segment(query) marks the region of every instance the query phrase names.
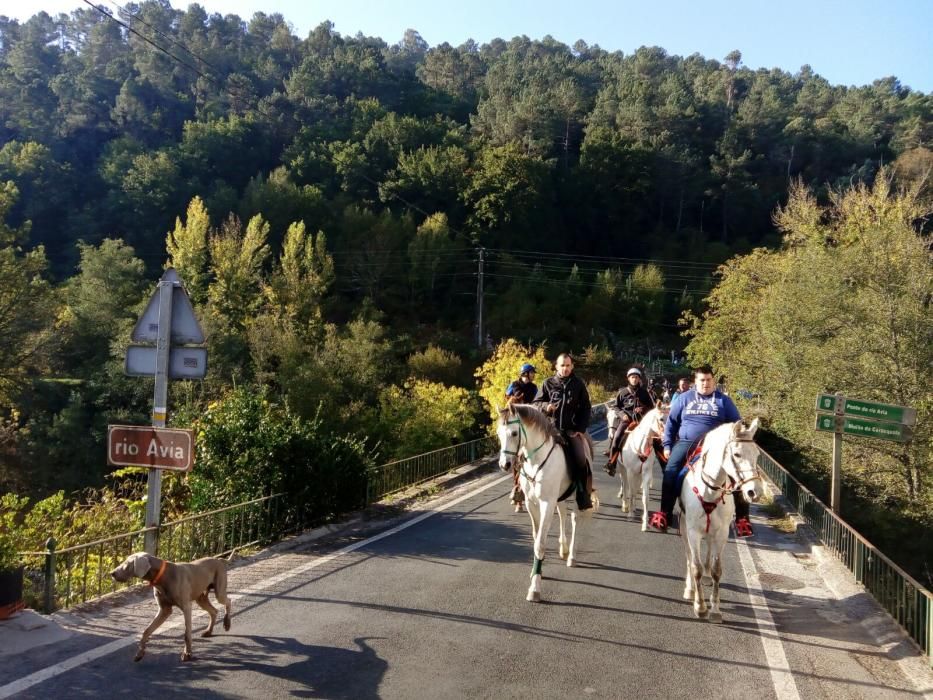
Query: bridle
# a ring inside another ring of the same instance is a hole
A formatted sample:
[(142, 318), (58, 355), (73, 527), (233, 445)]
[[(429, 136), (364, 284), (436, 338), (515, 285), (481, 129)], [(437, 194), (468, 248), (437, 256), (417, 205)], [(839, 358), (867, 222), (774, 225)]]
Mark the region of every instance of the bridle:
[[(736, 481), (726, 471), (726, 477), (721, 484), (710, 483), (706, 478), (705, 467), (708, 452), (705, 452), (701, 459), (699, 471), (701, 480), (706, 487), (714, 491), (721, 491), (722, 498), (740, 490), (743, 485), (761, 478), (757, 466), (753, 468), (751, 475)], [(730, 438), (724, 445), (722, 462), (720, 473), (725, 472), (726, 456), (736, 468), (736, 472), (741, 478), (741, 473), (735, 460), (728, 452), (729, 445), (735, 442), (755, 442), (750, 438)]]
[(549, 436), (545, 437), (544, 441), (537, 447), (532, 449), (528, 449), (528, 434), (520, 418), (517, 417), (513, 419), (504, 421), (506, 426), (518, 424), (519, 428), (519, 436), (518, 443), (514, 451), (508, 450), (503, 447), (500, 450), (500, 455), (518, 456), (524, 446), (525, 465), (529, 462), (537, 452), (547, 445), (549, 441), (552, 443), (551, 447), (544, 459), (538, 465), (533, 475), (527, 473), (522, 465), (522, 472), (529, 480), (534, 481), (549, 458), (558, 443)]
[[(705, 500), (695, 485), (691, 488), (699, 501), (706, 517), (706, 530), (708, 534), (711, 524), (711, 515), (719, 503), (724, 503), (726, 496), (740, 490), (743, 485), (760, 478), (760, 474), (757, 466), (753, 468), (752, 476), (741, 478), (736, 482), (725, 469), (726, 459), (729, 445), (734, 442), (755, 442), (749, 438), (737, 438), (733, 437), (726, 441), (723, 452), (720, 469), (720, 474), (725, 473), (725, 478), (721, 484), (710, 483), (706, 478), (705, 467), (708, 451), (703, 453), (699, 466), (700, 479), (705, 486), (714, 492), (719, 492), (717, 497), (710, 501)], [(735, 468), (737, 475), (741, 476), (740, 471), (733, 456), (728, 455), (729, 459)]]

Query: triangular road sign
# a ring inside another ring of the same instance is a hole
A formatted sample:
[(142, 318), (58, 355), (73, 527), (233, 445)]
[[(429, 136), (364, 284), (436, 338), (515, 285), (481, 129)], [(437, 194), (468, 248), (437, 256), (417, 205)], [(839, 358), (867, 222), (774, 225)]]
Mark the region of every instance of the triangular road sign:
[[(171, 281), (175, 283), (172, 295), (171, 340), (173, 344), (202, 344), (205, 340), (203, 332), (195, 316), (191, 302), (174, 269), (169, 267), (163, 275), (162, 281)], [(159, 305), (160, 293), (157, 287), (134, 328), (131, 336), (132, 342), (157, 342), (159, 327)]]

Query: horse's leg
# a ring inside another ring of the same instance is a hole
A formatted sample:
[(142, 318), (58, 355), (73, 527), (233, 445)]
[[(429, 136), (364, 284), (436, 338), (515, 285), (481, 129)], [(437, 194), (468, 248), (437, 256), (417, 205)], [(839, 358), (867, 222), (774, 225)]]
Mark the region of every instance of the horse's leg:
[(569, 552), (568, 542), (565, 530), (565, 521), (566, 511), (563, 503), (558, 503), (556, 508), (558, 517), (559, 531), (559, 536), (558, 540), (559, 544), (559, 557), (564, 560), (567, 559)]
[(577, 528), (580, 521), (581, 520), (579, 512), (574, 510), (570, 514), (571, 529), (569, 555), (567, 559), (567, 566), (571, 567), (575, 566), (577, 541)]
[(536, 539), (539, 523), (539, 505), (537, 501), (528, 498), (526, 493), (526, 510), (530, 517), (532, 530), (532, 541)]
[(692, 576), (695, 589), (694, 600), (694, 612), (696, 617), (700, 619), (706, 619), (708, 612), (708, 608), (704, 598), (703, 581), (704, 567), (702, 558), (703, 536), (694, 531), (687, 534), (691, 539), (691, 552), (692, 556), (690, 564), (690, 569)]
[(534, 559), (531, 577), (531, 583), (525, 600), (533, 602), (541, 602), (541, 587), (542, 569), (545, 551), (545, 544), (554, 507), (551, 501), (540, 500), (539, 505), (539, 517), (538, 528), (534, 540)]
[(710, 572), (713, 580), (710, 602), (710, 606), (709, 621), (715, 623), (722, 623), (722, 615), (720, 607), (720, 582), (722, 571), (722, 567), (721, 552), (713, 558)]
[(712, 579), (712, 590), (710, 600), (710, 622), (722, 623), (722, 615), (720, 607), (720, 583), (722, 572), (722, 554), (728, 535), (728, 530), (731, 517), (721, 517), (715, 534), (710, 536), (710, 557), (711, 561), (709, 573)]
[(626, 467), (624, 458), (620, 455), (620, 456), (617, 462), (617, 466), (620, 482), (620, 487), (617, 496), (621, 501), (621, 508), (623, 513), (627, 512), (625, 498), (624, 499), (626, 480)]
[(683, 594), (683, 599), (692, 601), (695, 597), (695, 590), (694, 580), (692, 574), (692, 556), (690, 539), (686, 530), (687, 512), (681, 514), (680, 521), (681, 538), (683, 543), (686, 565), (685, 586)]
[(645, 533), (648, 529), (648, 503), (650, 495), (651, 482), (651, 478), (653, 467), (646, 463), (642, 469), (642, 525), (641, 530)]

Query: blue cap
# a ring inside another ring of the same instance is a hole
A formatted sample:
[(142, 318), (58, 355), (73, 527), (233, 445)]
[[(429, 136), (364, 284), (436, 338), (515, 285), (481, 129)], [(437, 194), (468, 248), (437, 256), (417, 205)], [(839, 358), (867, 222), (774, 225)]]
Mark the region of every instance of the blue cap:
[(525, 374), (529, 372), (536, 372), (535, 368), (531, 363), (526, 363), (521, 366), (520, 374)]

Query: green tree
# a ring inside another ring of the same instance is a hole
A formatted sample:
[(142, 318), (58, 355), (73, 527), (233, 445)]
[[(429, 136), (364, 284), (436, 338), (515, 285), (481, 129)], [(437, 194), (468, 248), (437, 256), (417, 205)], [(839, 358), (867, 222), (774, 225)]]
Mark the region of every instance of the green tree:
[(443, 384), (420, 379), (411, 379), (402, 386), (391, 385), (382, 392), (379, 399), (379, 409), (385, 425), (395, 436), (392, 455), (396, 458), (403, 458), (461, 442), (474, 423), (474, 408), (468, 391), (458, 387), (448, 387)]
[(41, 246), (25, 253), (14, 241), (24, 235), (28, 228), (12, 229), (5, 221), (18, 195), (17, 188), (10, 181), (0, 185), (0, 401), (6, 407), (24, 387), (30, 375), (43, 365), (42, 353), (51, 338), (52, 322), (55, 315), (55, 303), (52, 288), (44, 277), (47, 265), (44, 250)]
[(209, 280), (208, 271), (208, 242), (211, 231), (209, 213), (200, 197), (194, 197), (188, 205), (185, 222), (176, 217), (175, 229), (167, 234), (166, 247), (169, 256), (168, 265), (175, 268), (184, 284), (194, 304), (203, 304), (206, 300)]
[[(914, 441), (905, 445), (847, 440), (845, 449), (856, 489), (873, 493), (877, 503), (899, 502), (914, 512), (928, 510), (933, 500), (929, 457), (933, 440), (927, 417), (931, 409), (929, 368), (933, 365), (933, 317), (929, 303), (933, 285), (929, 235), (922, 233), (921, 223), (931, 210), (918, 196), (918, 188), (894, 193), (886, 170), (869, 186), (860, 184), (846, 190), (832, 192), (829, 206), (822, 206), (803, 185), (795, 185), (787, 205), (778, 210), (774, 220), (784, 233), (784, 246), (777, 252), (758, 250), (729, 262), (721, 271), (722, 279), (710, 296), (708, 310), (691, 325), (688, 351), (695, 362), (710, 362), (730, 378), (730, 385), (760, 392), (774, 428), (796, 444), (812, 444), (812, 397), (821, 392), (838, 390), (850, 396), (917, 407), (919, 415)], [(819, 449), (828, 451), (829, 443), (817, 437)]]
[(493, 419), (497, 419), (496, 407), (505, 406), (505, 392), (511, 382), (518, 378), (521, 365), (527, 362), (533, 364), (538, 370), (540, 377), (546, 377), (552, 364), (546, 357), (544, 346), (528, 347), (511, 338), (499, 342), (492, 355), (474, 372), (479, 384), (478, 391), (484, 403), (484, 408)]

